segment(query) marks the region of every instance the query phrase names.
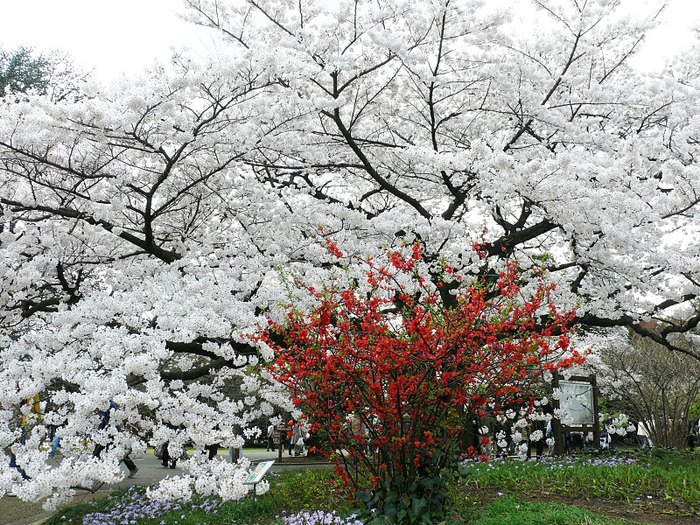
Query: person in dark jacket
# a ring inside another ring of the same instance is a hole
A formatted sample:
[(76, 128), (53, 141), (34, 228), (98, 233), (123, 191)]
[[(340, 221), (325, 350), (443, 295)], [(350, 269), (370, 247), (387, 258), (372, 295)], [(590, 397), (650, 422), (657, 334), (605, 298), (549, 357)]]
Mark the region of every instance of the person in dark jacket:
[[(99, 430), (104, 430), (109, 424), (112, 412), (118, 408), (117, 404), (112, 400), (110, 400), (108, 408), (106, 410), (98, 412), (100, 419), (100, 423), (98, 427)], [(128, 478), (133, 478), (139, 469), (129, 457), (127, 452), (121, 459), (121, 461), (129, 470)], [(93, 451), (93, 456), (99, 458), (102, 452), (107, 447), (97, 443)], [(119, 426), (116, 430), (120, 431)]]

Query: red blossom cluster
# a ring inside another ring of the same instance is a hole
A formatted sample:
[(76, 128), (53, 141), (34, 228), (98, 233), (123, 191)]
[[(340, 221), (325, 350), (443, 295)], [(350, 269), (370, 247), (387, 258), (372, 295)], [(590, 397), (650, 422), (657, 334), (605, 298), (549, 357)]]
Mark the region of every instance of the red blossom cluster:
[[(574, 311), (560, 312), (552, 302), (553, 286), (531, 272), (535, 291), (525, 296), (521, 286), (523, 276), (515, 263), (510, 263), (490, 282), (463, 283), (457, 293), (457, 308), (447, 309), (441, 304), (436, 282), (421, 275), (424, 261), (419, 244), (386, 253), (380, 258), (362, 261), (367, 267), (365, 284), (344, 288), (308, 289), (318, 304), (306, 314), (290, 308), (285, 323), (271, 323), (263, 338), (276, 349), (273, 374), (294, 393), (294, 403), (302, 409), (314, 430), (327, 436), (338, 461), (338, 472), (357, 489), (364, 481), (378, 486), (394, 478), (415, 480), (453, 464), (466, 449), (463, 437), (471, 419), (486, 410), (492, 413), (512, 404), (526, 404), (542, 393), (542, 380), (546, 372), (583, 362), (583, 356), (571, 349), (569, 337)], [(341, 252), (334, 243), (327, 243), (330, 253)], [(405, 287), (408, 276), (415, 287)]]

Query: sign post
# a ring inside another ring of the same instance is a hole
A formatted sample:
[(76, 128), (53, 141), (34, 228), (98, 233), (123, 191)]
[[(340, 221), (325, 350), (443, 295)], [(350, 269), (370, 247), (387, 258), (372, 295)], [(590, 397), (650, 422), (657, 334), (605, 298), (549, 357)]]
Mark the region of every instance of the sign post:
[(244, 482), (245, 485), (253, 485), (253, 498), (251, 516), (251, 525), (253, 525), (255, 516), (256, 496), (256, 487), (259, 482), (261, 482), (266, 473), (275, 462), (273, 459), (269, 461), (263, 461), (257, 464), (256, 468), (252, 471), (248, 477)]
[(283, 458), (283, 454), (284, 446), (288, 429), (288, 427), (285, 423), (281, 423), (276, 426), (275, 431), (277, 439), (278, 447), (278, 461), (282, 462)]

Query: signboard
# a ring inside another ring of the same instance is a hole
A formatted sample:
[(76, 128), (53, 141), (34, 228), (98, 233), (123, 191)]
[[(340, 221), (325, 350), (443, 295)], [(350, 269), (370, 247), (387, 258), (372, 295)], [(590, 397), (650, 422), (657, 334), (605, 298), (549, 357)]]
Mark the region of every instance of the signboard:
[(269, 461), (265, 461), (258, 463), (254, 470), (250, 474), (243, 484), (252, 484), (254, 485), (260, 482), (270, 468), (275, 462), (273, 459)]
[(290, 427), (284, 423), (280, 424), (279, 424), (275, 427), (275, 431), (277, 439), (276, 441), (279, 443), (283, 443), (286, 439), (287, 433)]
[(560, 380), (559, 387), (561, 391), (561, 396), (559, 400), (560, 407), (565, 411), (562, 422), (571, 427), (586, 426), (591, 426), (595, 424), (594, 386), (589, 382), (579, 381), (566, 381)]

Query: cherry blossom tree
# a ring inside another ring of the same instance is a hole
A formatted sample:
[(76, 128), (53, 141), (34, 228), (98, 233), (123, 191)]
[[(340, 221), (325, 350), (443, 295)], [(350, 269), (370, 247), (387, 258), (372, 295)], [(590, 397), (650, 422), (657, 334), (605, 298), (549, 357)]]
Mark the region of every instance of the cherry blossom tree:
[[(248, 123), (255, 113), (253, 101), (270, 86), (243, 68), (212, 74), (184, 66), (170, 75), (158, 70), (142, 84), (125, 83), (107, 91), (94, 91), (78, 103), (58, 104), (37, 97), (4, 106), (2, 153), (2, 296), (2, 447), (11, 447), (26, 480), (15, 488), (18, 496), (34, 500), (53, 494), (55, 502), (71, 496), (77, 486), (90, 487), (119, 478), (119, 462), (126, 448), (143, 453), (147, 442), (170, 443), (171, 455), (177, 457), (188, 442), (200, 450), (207, 444), (241, 446), (245, 433), (258, 432), (250, 423), (287, 405), (281, 390), (254, 373), (247, 374), (266, 355), (247, 341), (245, 334), (256, 326), (258, 313), (277, 298), (278, 281), (269, 276), (297, 247), (291, 230), (279, 233), (272, 217), (257, 210), (278, 207), (281, 220), (285, 211), (238, 162), (241, 155), (255, 146), (257, 130)], [(59, 467), (50, 468), (40, 447), (48, 425), (58, 426), (64, 458)], [(236, 477), (224, 469), (197, 488), (241, 497), (246, 491), (241, 484), (225, 488)], [(23, 401), (38, 394), (46, 405), (39, 423)], [(3, 490), (18, 482), (18, 472), (2, 462)], [(99, 415), (112, 401), (117, 405), (104, 429)], [(234, 384), (243, 394), (234, 400), (223, 394)], [(97, 445), (106, 448), (98, 459), (92, 453)], [(17, 424), (20, 409), (25, 411), (25, 425)]]
[[(579, 326), (627, 326), (669, 348), (694, 353), (675, 338), (698, 324), (700, 315), (690, 307), (699, 290), (697, 139), (698, 135), (697, 70), (688, 65), (664, 75), (643, 76), (628, 65), (654, 18), (626, 18), (617, 1), (535, 0), (531, 21), (539, 31), (527, 33), (505, 14), (477, 1), (388, 1), (187, 0), (190, 19), (220, 32), (232, 42), (229, 52), (203, 65), (180, 58), (145, 77), (107, 86), (85, 85), (83, 100), (57, 103), (37, 96), (2, 104), (0, 123), (0, 330), (0, 444), (14, 453), (19, 470), (0, 463), (0, 491), (13, 487), (25, 499), (68, 498), (74, 486), (116, 479), (121, 451), (169, 441), (175, 454), (185, 442), (237, 444), (256, 417), (291, 408), (282, 389), (257, 366), (273, 357), (272, 349), (249, 338), (270, 318), (280, 322), (290, 295), (300, 311), (316, 305), (294, 282), (319, 285), (338, 272), (338, 263), (319, 242), (329, 233), (343, 252), (363, 257), (381, 254), (383, 248), (418, 243), (427, 262), (425, 278), (437, 284), (442, 307), (457, 307), (459, 282), (495, 280), (508, 259), (544, 270), (557, 284), (555, 302), (564, 310), (577, 306)], [(240, 497), (241, 484), (221, 481), (228, 471), (199, 470), (192, 462), (192, 476), (162, 489), (164, 495), (195, 489)], [(61, 425), (65, 458), (59, 467), (49, 465), (39, 447), (47, 425)], [(23, 427), (15, 422), (18, 411), (32, 419), (29, 400), (38, 394), (45, 405), (42, 420)], [(641, 321), (654, 316), (663, 319), (670, 307), (677, 322), (649, 335)], [(96, 430), (111, 399), (118, 405), (105, 429)], [(238, 400), (224, 394), (233, 382), (245, 393)], [(343, 273), (349, 284), (362, 275), (359, 266)], [(485, 261), (467, 248), (482, 241)], [(94, 444), (109, 445), (98, 459), (90, 453)], [(454, 269), (454, 279), (442, 279), (445, 265)]]
[(667, 351), (654, 342), (634, 334), (618, 339), (609, 341), (607, 345), (599, 350), (600, 363), (594, 363), (602, 393), (608, 398), (611, 405), (622, 410), (629, 415), (638, 426), (642, 425), (652, 443), (659, 447), (685, 449), (692, 434), (696, 433), (698, 420), (696, 406), (700, 388), (700, 362), (683, 353)]
[[(370, 218), (376, 233), (422, 239), (426, 254), (477, 275), (463, 249), (465, 235), (486, 230), (488, 256), (500, 259), (514, 254), (543, 263), (564, 285), (558, 289), (564, 301), (581, 303), (581, 324), (607, 327), (624, 325), (668, 347), (683, 351), (684, 346), (673, 344), (673, 335), (697, 325), (700, 317), (690, 303), (698, 294), (698, 230), (697, 123), (697, 69), (685, 65), (678, 74), (647, 77), (628, 66), (658, 12), (633, 19), (619, 1), (578, 2), (569, 0), (534, 1), (530, 21), (539, 31), (526, 32), (482, 1), (411, 2), (339, 2), (331, 6), (313, 2), (187, 0), (194, 21), (220, 30), (243, 54), (259, 56), (263, 48), (268, 71), (281, 80), (298, 118), (279, 123), (278, 142), (248, 160), (278, 188), (299, 190)], [(664, 317), (669, 308), (686, 306), (684, 322), (651, 335), (638, 320), (648, 317)], [(445, 305), (451, 302), (449, 285), (442, 294)]]

